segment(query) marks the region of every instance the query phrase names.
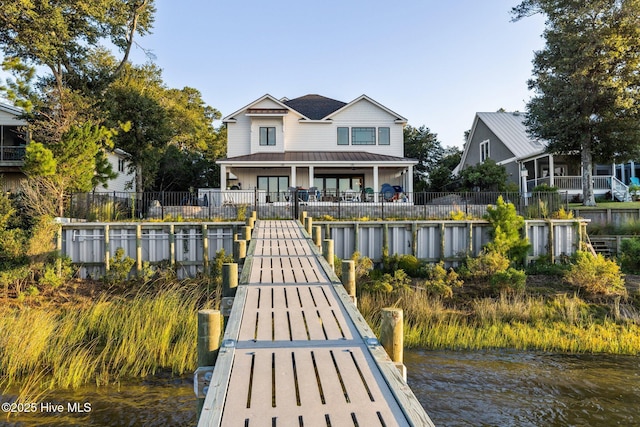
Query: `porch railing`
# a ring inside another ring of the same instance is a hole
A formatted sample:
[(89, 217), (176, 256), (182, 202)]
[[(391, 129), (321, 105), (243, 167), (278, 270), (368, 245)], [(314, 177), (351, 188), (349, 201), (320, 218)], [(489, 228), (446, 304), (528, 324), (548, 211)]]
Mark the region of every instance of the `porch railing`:
[(73, 219), (92, 221), (126, 221), (144, 219), (179, 220), (244, 220), (251, 210), (256, 210), (260, 219), (280, 219), (297, 218), (301, 210), (307, 211), (310, 216), (319, 219), (354, 220), (370, 219), (424, 220), (436, 219), (483, 218), (488, 205), (495, 204), (499, 196), (515, 205), (518, 212), (526, 218), (540, 218), (548, 216), (562, 207), (567, 208), (567, 193), (538, 193), (523, 195), (516, 192), (450, 192), (442, 193), (426, 192), (409, 194), (403, 193), (391, 198), (381, 194), (376, 198), (363, 193), (358, 198), (337, 196), (331, 199), (312, 197), (304, 190), (291, 193), (268, 193), (256, 190), (233, 190), (227, 191), (213, 190), (196, 192), (110, 192), (76, 193), (69, 198), (65, 215)]
[(24, 160), (26, 151), (24, 146), (0, 146), (0, 161), (20, 161)]

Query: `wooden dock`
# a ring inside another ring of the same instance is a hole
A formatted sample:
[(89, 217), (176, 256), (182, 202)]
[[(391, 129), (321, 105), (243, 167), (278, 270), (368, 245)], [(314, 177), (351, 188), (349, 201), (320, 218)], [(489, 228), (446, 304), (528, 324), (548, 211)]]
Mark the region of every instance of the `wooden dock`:
[(334, 426), (433, 426), (432, 422), (349, 297), (330, 267), (299, 223), (295, 221), (257, 221), (255, 226), (233, 305), (198, 426), (236, 426), (243, 427), (266, 426)]

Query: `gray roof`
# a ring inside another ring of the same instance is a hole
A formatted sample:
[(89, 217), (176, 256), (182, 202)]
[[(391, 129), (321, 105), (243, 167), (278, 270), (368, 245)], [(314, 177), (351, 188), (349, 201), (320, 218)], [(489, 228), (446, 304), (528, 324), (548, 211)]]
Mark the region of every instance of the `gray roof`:
[(304, 151), (290, 151), (283, 153), (257, 153), (249, 155), (245, 155), (224, 159), (220, 161), (245, 162), (293, 162), (297, 163), (330, 162), (359, 162), (374, 163), (393, 162), (418, 163), (413, 159), (363, 152), (352, 152), (342, 151), (326, 152)]
[(320, 120), (332, 113), (347, 105), (345, 102), (339, 101), (318, 95), (314, 94), (311, 94), (289, 100), (283, 101), (284, 104), (300, 113), (311, 120)]
[(518, 159), (526, 158), (543, 152), (546, 146), (543, 142), (530, 136), (524, 123), (525, 117), (524, 113), (500, 112), (477, 112), (478, 119), (483, 121), (486, 125), (506, 147), (508, 147)]

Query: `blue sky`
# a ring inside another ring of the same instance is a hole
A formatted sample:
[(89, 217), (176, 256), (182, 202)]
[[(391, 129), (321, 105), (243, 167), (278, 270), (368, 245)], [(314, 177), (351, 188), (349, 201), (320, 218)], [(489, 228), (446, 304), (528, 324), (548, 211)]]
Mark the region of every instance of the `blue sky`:
[(500, 108), (523, 111), (530, 96), (526, 83), (531, 75), (533, 53), (544, 46), (542, 35), (544, 21), (541, 15), (510, 23), (510, 11), (520, 0), (386, 0), (326, 0), (322, 1), (262, 0), (229, 1), (193, 0), (156, 0), (157, 13), (153, 33), (137, 40), (131, 59), (139, 64), (149, 61), (142, 49), (152, 52), (168, 87), (194, 87), (201, 92), (206, 103), (227, 115), (267, 93), (279, 98), (293, 98), (313, 93), (348, 102), (364, 93), (407, 119), (412, 127), (427, 126), (445, 146), (462, 146), (464, 132), (470, 128), (476, 111), (495, 111)]
[[(526, 83), (531, 75), (533, 52), (545, 46), (541, 35), (545, 25), (540, 15), (512, 23), (509, 12), (519, 0), (398, 0), (394, 1), (356, 0), (293, 1), (289, 0), (222, 2), (207, 0), (156, 0), (157, 12), (153, 34), (137, 40), (140, 46), (153, 52), (169, 87), (191, 86), (201, 91), (205, 102), (227, 115), (267, 93), (279, 98), (291, 98), (314, 93), (347, 102), (365, 94), (407, 118), (410, 125), (416, 127), (424, 125), (437, 135), (443, 146), (462, 146), (464, 132), (470, 128), (476, 111), (495, 111), (500, 108), (523, 111), (530, 96)], [(143, 63), (146, 59), (139, 47), (134, 53), (133, 61)]]

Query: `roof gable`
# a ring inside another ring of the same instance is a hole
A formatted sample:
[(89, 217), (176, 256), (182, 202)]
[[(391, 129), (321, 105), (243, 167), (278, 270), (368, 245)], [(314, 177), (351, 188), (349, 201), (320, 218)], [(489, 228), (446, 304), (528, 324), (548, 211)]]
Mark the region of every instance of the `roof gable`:
[(364, 94), (359, 97), (345, 105), (340, 109), (335, 111), (326, 117), (326, 119), (329, 119), (342, 111), (343, 111), (360, 102), (368, 102), (395, 117), (395, 121), (398, 123), (407, 124), (407, 119), (374, 100)]
[(254, 101), (222, 119), (223, 122), (234, 122), (237, 116), (248, 110), (268, 110), (283, 109), (289, 111), (294, 111), (289, 107), (269, 94), (265, 94), (265, 95), (258, 99)]
[(471, 144), (474, 140), (475, 133), (479, 122), (482, 122), (513, 154), (518, 160), (527, 158), (544, 152), (546, 145), (543, 141), (530, 137), (528, 133), (524, 121), (526, 117), (523, 113), (513, 112), (478, 112), (475, 117), (463, 155), (460, 164), (464, 166)]
[(346, 103), (319, 95), (314, 94), (311, 94), (289, 100), (284, 101), (284, 104), (295, 110), (304, 116), (311, 120), (319, 120), (323, 119), (329, 115), (347, 105)]

